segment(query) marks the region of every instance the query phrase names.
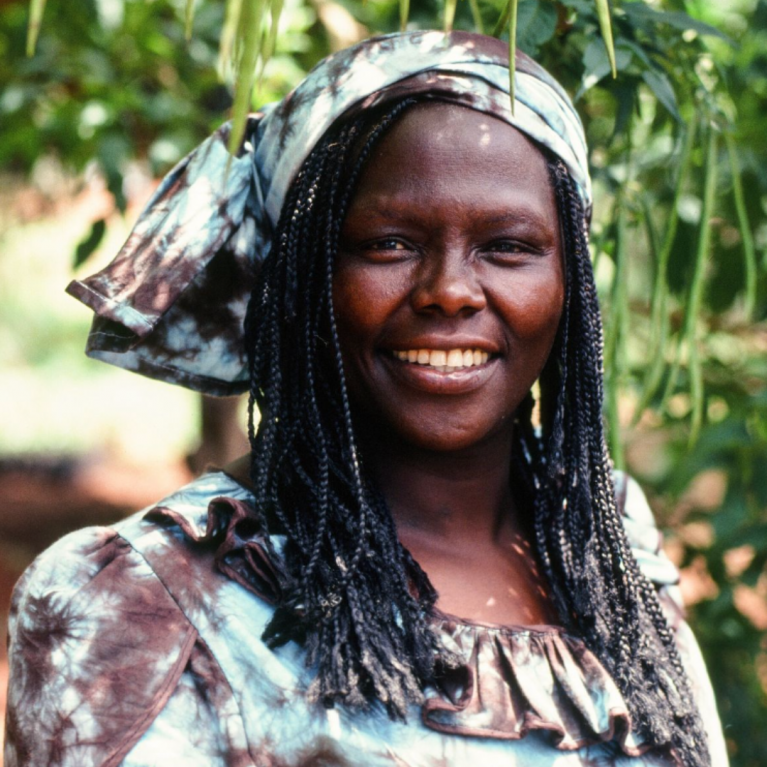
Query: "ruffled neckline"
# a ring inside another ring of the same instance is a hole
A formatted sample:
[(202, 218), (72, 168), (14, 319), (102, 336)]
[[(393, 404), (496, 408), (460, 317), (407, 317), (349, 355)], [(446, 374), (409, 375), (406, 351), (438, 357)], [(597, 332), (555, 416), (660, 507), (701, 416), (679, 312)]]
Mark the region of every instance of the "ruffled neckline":
[[(626, 756), (640, 756), (649, 750), (633, 731), (628, 707), (613, 679), (583, 641), (557, 626), (504, 626), (475, 622), (436, 611), (433, 618), (445, 648), (460, 660), (458, 666), (441, 670), (434, 685), (427, 687), (421, 713), (423, 724), (429, 729), (456, 735), (519, 741), (535, 730), (547, 733), (554, 748), (569, 751), (612, 741)], [(242, 499), (218, 496), (209, 502), (207, 517), (193, 519), (183, 512), (169, 507), (155, 507), (145, 517), (163, 526), (177, 527), (194, 543), (215, 545), (215, 564), (222, 573), (271, 605), (280, 602), (284, 570), (281, 557), (271, 538), (261, 532), (250, 505)]]
[(458, 617), (439, 613), (435, 618), (444, 647), (462, 661), (457, 668), (443, 670), (433, 690), (429, 690), (421, 713), (425, 726), (446, 733), (518, 741), (537, 729), (547, 732), (554, 747), (569, 751), (612, 740), (627, 756), (639, 756), (647, 751), (632, 730), (628, 708), (614, 681), (585, 643), (558, 626), (500, 626), (469, 621)]

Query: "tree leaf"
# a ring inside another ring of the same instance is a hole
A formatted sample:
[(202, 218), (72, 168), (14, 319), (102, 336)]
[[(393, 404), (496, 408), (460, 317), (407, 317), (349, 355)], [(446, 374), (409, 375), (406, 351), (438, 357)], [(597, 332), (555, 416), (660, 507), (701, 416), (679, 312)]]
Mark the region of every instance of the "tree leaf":
[(521, 3), (518, 10), (517, 41), (518, 47), (529, 55), (534, 56), (541, 45), (549, 41), (555, 35), (557, 20), (557, 10), (554, 3), (540, 0), (530, 0)]
[(106, 221), (103, 217), (93, 223), (89, 232), (77, 245), (74, 257), (73, 266), (76, 269), (86, 261), (98, 247), (103, 239), (106, 229)]
[(621, 5), (621, 9), (631, 20), (666, 24), (682, 31), (693, 30), (704, 36), (715, 36), (734, 46), (732, 39), (718, 29), (694, 18), (682, 11), (659, 11), (642, 2), (628, 2)]
[[(611, 73), (611, 64), (602, 41), (595, 39), (588, 44), (583, 56), (584, 70), (581, 84), (575, 96), (576, 101), (587, 91)], [(627, 68), (632, 60), (632, 51), (625, 47), (619, 46), (616, 51), (616, 63), (622, 69)]]
[(668, 78), (665, 74), (655, 69), (649, 69), (642, 72), (642, 78), (652, 91), (658, 100), (677, 121), (681, 123), (682, 120), (678, 110), (677, 102), (675, 93)]
[(629, 129), (632, 115), (634, 114), (637, 95), (637, 79), (624, 76), (614, 86), (613, 91), (617, 104), (615, 123), (612, 138), (614, 140), (618, 137), (626, 134)]
[(617, 45), (619, 50), (623, 48), (629, 49), (645, 66), (649, 68), (653, 67), (653, 64), (642, 46), (632, 40), (622, 37), (621, 37)]

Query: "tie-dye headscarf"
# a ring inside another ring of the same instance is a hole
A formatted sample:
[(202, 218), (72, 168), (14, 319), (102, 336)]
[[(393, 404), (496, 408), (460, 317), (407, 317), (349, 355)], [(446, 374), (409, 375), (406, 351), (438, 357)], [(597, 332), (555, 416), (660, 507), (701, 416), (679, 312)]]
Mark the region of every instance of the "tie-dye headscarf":
[(415, 95), (456, 103), (494, 116), (511, 124), (561, 158), (573, 176), (587, 211), (592, 203), (584, 131), (568, 95), (548, 73), (525, 55), (517, 52), (514, 111), (509, 100), (508, 46), (493, 38), (462, 32), (414, 31), (371, 38), (321, 61), (290, 95), (249, 118), (243, 143), (227, 174), (229, 123), (222, 127), (182, 161), (162, 181), (115, 260), (100, 273), (71, 283), (67, 290), (97, 313), (86, 347), (90, 356), (153, 377), (210, 394), (235, 394), (248, 389), (246, 354), (242, 342), (242, 322), (258, 267), (268, 253), (287, 190), (313, 147), (338, 119), (392, 100)]

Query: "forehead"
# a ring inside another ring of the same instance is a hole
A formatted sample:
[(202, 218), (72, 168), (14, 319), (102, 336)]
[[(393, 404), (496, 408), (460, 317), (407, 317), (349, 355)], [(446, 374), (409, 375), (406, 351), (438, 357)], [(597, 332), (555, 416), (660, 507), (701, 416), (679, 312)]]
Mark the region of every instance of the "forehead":
[(556, 208), (547, 160), (536, 144), (520, 131), (502, 120), (466, 107), (440, 102), (425, 102), (409, 108), (386, 133), (373, 150), (363, 169), (355, 198), (389, 197), (397, 194), (410, 196), (427, 207), (431, 199), (427, 196), (436, 192), (472, 206), (524, 199), (547, 214), (556, 217)]

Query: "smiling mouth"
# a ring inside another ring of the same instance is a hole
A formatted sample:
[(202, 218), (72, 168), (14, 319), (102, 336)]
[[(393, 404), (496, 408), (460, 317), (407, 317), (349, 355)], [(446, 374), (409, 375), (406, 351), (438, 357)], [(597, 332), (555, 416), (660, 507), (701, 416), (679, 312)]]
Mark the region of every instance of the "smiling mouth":
[(455, 349), (449, 350), (427, 349), (395, 350), (390, 353), (400, 361), (431, 368), (444, 373), (449, 373), (468, 368), (477, 368), (486, 364), (490, 356), (488, 352), (478, 349)]

